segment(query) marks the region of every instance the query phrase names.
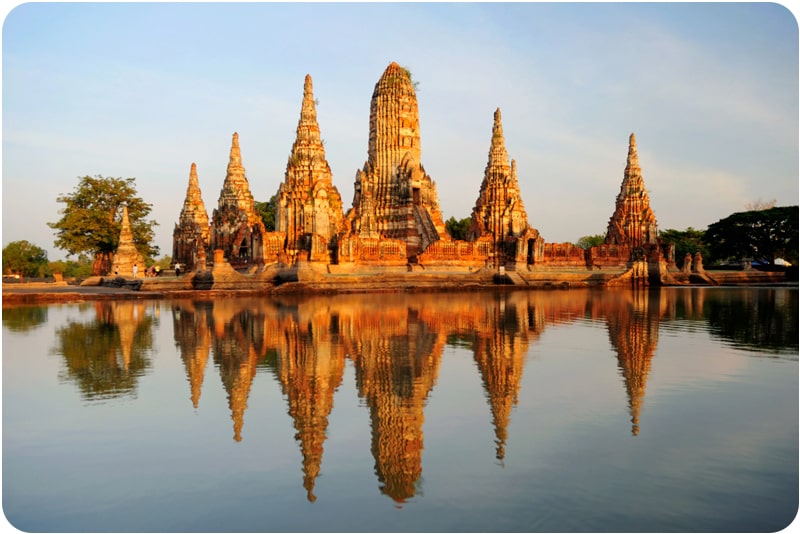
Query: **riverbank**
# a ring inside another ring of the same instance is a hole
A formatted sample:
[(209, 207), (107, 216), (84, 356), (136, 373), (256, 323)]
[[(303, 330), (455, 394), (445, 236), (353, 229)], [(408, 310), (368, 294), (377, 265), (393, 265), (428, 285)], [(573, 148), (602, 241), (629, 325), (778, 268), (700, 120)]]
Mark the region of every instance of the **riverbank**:
[[(317, 273), (303, 273), (283, 279), (273, 273), (244, 274), (231, 270), (214, 273), (213, 283), (206, 288), (198, 285), (194, 273), (178, 276), (162, 276), (137, 280), (135, 284), (123, 283), (118, 287), (107, 277), (92, 277), (77, 285), (64, 282), (2, 283), (2, 305), (12, 305), (106, 300), (182, 298), (208, 299), (241, 296), (315, 293), (320, 294), (355, 293), (479, 291), (500, 289), (537, 290), (622, 286), (613, 282), (622, 280), (623, 271), (554, 270), (550, 271), (512, 271), (501, 274), (487, 270), (471, 272), (390, 272), (321, 274)], [(708, 270), (703, 278), (687, 273), (670, 273), (674, 278), (676, 286), (784, 286), (797, 287), (797, 281), (790, 281), (783, 272)]]

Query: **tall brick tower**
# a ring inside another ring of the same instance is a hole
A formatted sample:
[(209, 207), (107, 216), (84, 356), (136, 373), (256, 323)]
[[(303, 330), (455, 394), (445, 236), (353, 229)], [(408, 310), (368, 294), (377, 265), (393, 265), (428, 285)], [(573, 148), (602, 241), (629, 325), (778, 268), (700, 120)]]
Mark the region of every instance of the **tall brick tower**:
[(356, 174), (353, 208), (347, 213), (353, 232), (360, 237), (400, 239), (406, 243), (408, 257), (413, 258), (442, 236), (445, 232), (435, 184), (421, 164), (420, 132), (418, 108), (414, 85), (408, 71), (393, 62), (387, 68), (375, 86), (371, 102), (368, 158), (363, 169)]

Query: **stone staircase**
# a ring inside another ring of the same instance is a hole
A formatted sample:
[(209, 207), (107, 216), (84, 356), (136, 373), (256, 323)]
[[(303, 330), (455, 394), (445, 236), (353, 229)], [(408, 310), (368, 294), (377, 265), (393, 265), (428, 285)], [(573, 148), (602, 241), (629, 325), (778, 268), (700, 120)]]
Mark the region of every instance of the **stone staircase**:
[(510, 284), (521, 286), (526, 286), (530, 284), (519, 274), (515, 271), (506, 270), (505, 275), (507, 279), (512, 283)]
[(420, 250), (424, 250), (431, 244), (439, 239), (439, 235), (428, 211), (418, 205), (414, 205), (413, 210), (415, 222), (420, 235)]

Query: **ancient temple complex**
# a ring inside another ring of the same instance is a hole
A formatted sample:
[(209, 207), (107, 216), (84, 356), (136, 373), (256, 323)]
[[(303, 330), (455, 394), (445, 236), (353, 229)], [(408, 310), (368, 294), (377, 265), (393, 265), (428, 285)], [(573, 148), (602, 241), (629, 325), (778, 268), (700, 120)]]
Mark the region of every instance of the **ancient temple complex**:
[(342, 200), (337, 188), (333, 185), (331, 169), (326, 159), (317, 118), (311, 76), (306, 75), (303, 98), (296, 136), (287, 164), (285, 178), (278, 191), (276, 221), (277, 231), (286, 234), (285, 248), (289, 258), (295, 258), (300, 251), (307, 253), (310, 260), (330, 263), (336, 247), (337, 237), (342, 228), (343, 213)]
[(352, 205), (345, 214), (342, 199), (334, 183), (319, 128), (311, 75), (305, 77), (299, 121), (283, 179), (276, 194), (275, 231), (268, 231), (257, 211), (242, 161), (238, 135), (234, 132), (227, 171), (216, 209), (209, 222), (193, 163), (185, 201), (173, 234), (174, 260), (194, 270), (204, 270), (215, 257), (242, 273), (258, 274), (273, 266), (278, 269), (299, 269), (301, 265), (320, 275), (351, 272), (401, 272), (417, 270), (450, 270), (504, 272), (512, 283), (527, 283), (524, 277), (563, 269), (592, 271), (603, 269), (607, 278), (632, 269), (635, 262), (650, 261), (650, 267), (639, 265), (632, 276), (637, 279), (664, 279), (667, 268), (674, 268), (673, 252), (659, 243), (656, 218), (651, 208), (638, 159), (635, 135), (631, 134), (624, 176), (604, 243), (585, 250), (571, 243), (547, 243), (531, 223), (522, 198), (515, 160), (508, 158), (500, 109), (495, 110), (488, 156), (466, 239), (458, 240), (447, 234), (439, 204), (437, 186), (421, 164), (420, 120), (415, 85), (408, 70), (391, 62), (375, 85), (370, 106), (367, 159), (355, 177)]

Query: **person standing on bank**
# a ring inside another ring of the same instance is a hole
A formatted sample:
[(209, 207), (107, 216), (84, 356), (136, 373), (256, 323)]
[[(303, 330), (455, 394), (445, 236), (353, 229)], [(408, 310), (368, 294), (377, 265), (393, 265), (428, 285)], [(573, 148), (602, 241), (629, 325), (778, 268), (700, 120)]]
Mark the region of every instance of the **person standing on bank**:
[(134, 264), (133, 269), (133, 278), (135, 279), (137, 278), (138, 268), (138, 264)]

